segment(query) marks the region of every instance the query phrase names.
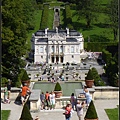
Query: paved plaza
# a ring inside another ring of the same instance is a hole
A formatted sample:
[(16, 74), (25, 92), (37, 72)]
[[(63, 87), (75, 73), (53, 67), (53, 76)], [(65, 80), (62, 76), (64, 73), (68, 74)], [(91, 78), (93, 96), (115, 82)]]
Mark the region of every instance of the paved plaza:
[[(108, 115), (107, 117), (105, 110), (103, 109), (116, 108), (119, 103), (119, 100), (115, 99), (113, 100), (95, 100), (94, 102), (96, 109), (96, 110), (98, 114), (99, 120), (109, 120)], [(32, 117), (35, 118), (37, 116), (39, 116), (40, 120), (65, 120), (65, 116), (62, 113), (65, 111), (61, 109), (56, 109), (54, 110), (46, 110), (40, 111), (33, 113), (35, 112), (31, 112)], [(5, 104), (1, 103), (1, 109), (4, 110), (11, 110), (10, 116), (8, 120), (19, 120), (19, 119), (21, 115), (22, 110), (22, 106), (18, 105), (15, 104), (14, 101), (10, 101), (12, 102), (9, 104)], [(71, 120), (78, 120), (78, 118), (76, 112), (74, 112), (72, 117)]]

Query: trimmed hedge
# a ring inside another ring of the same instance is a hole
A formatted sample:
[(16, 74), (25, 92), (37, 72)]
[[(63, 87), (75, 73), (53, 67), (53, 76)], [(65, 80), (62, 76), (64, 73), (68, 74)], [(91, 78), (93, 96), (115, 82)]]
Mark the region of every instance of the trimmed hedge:
[(88, 51), (92, 50), (90, 51), (94, 52), (98, 51), (96, 52), (101, 52), (102, 50), (107, 48), (109, 46), (113, 45), (117, 45), (119, 43), (117, 42), (84, 42), (84, 46), (87, 51)]
[(41, 28), (42, 30), (48, 27), (48, 23), (49, 9), (49, 4), (44, 4), (44, 8), (42, 12), (41, 22), (40, 26), (40, 30)]
[(98, 118), (97, 113), (93, 102), (92, 99), (86, 113), (85, 118), (90, 119), (97, 119)]
[(33, 120), (33, 119), (29, 110), (27, 103), (26, 102), (23, 108), (22, 113), (20, 119), (21, 120)]
[(70, 9), (70, 5), (67, 3), (65, 6), (65, 23), (66, 27), (70, 28), (68, 29), (73, 29), (72, 22), (72, 14)]
[(61, 86), (59, 82), (57, 82), (55, 86), (54, 91), (61, 91), (62, 90)]
[(89, 69), (88, 73), (85, 79), (88, 80), (93, 80), (93, 74), (91, 69)]
[(112, 54), (108, 51), (104, 49), (103, 48), (102, 55), (102, 59), (107, 63), (105, 64), (109, 63), (110, 59), (112, 58)]

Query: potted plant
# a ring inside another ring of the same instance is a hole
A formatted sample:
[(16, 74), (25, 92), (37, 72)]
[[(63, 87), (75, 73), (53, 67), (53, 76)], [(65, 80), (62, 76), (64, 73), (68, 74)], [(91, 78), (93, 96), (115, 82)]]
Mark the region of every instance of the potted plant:
[(94, 105), (93, 101), (91, 100), (90, 104), (87, 110), (86, 114), (84, 118), (84, 120), (98, 120), (98, 116)]
[(30, 84), (30, 80), (26, 71), (26, 69), (23, 73), (23, 75), (21, 79), (22, 86), (23, 85), (26, 83), (27, 83), (28, 88)]
[(36, 74), (36, 75), (38, 79), (39, 74)]
[(55, 97), (58, 98), (62, 96), (62, 89), (59, 82), (57, 82), (54, 89)]
[(89, 88), (92, 88), (94, 82), (92, 70), (90, 68), (88, 72), (88, 73), (85, 79), (86, 86)]

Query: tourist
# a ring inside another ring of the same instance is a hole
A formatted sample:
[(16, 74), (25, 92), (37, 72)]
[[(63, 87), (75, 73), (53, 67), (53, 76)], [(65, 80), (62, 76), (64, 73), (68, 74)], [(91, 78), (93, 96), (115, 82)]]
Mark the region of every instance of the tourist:
[(48, 92), (47, 90), (45, 96), (45, 101), (47, 108), (48, 111), (50, 106), (49, 107), (50, 98), (49, 100), (50, 94)]
[(50, 101), (51, 109), (55, 109), (55, 95), (53, 91), (52, 91), (50, 95)]
[(8, 93), (8, 99), (10, 100), (11, 87), (11, 82), (10, 79), (7, 85)]
[(64, 81), (64, 76), (60, 77), (62, 78), (62, 81)]
[(41, 105), (41, 110), (43, 110), (45, 106), (44, 101), (45, 103), (45, 96), (43, 91), (40, 95)]
[(10, 100), (8, 98), (8, 92), (7, 85), (5, 83), (4, 92), (4, 103), (10, 103)]
[(79, 99), (77, 102), (76, 108), (77, 112), (77, 117), (78, 115), (79, 120), (83, 120), (83, 108), (85, 103), (84, 102), (80, 103)]
[(71, 96), (70, 101), (72, 105), (72, 109), (74, 110), (76, 103), (76, 99), (74, 95), (74, 93), (72, 93)]
[(63, 114), (65, 115), (65, 119), (68, 120), (70, 120), (71, 116), (71, 111), (72, 109), (71, 104), (67, 104), (65, 108), (65, 112)]
[(28, 97), (28, 91), (30, 93), (31, 92), (29, 88), (28, 88), (26, 83), (25, 83), (22, 88), (21, 97), (21, 101), (23, 106), (26, 100), (27, 95)]
[(90, 94), (88, 89), (85, 89), (85, 93), (86, 101), (86, 107), (88, 107), (92, 99), (91, 95)]

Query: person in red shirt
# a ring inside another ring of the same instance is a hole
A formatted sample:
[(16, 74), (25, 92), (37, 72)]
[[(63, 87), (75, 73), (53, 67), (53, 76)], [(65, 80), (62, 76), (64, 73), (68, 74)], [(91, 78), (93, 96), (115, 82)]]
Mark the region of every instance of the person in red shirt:
[(27, 95), (29, 95), (26, 93), (30, 92), (30, 89), (25, 85), (27, 85), (26, 82), (22, 88), (21, 97), (22, 105), (24, 105), (25, 100)]
[(71, 116), (71, 111), (72, 109), (71, 104), (67, 104), (67, 106), (65, 108), (65, 113), (64, 113), (66, 120), (70, 120)]
[(48, 91), (46, 91), (45, 97), (46, 107), (47, 105), (47, 110), (48, 110), (50, 106), (49, 107), (50, 98), (49, 100), (50, 93), (49, 95)]

